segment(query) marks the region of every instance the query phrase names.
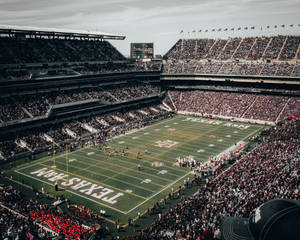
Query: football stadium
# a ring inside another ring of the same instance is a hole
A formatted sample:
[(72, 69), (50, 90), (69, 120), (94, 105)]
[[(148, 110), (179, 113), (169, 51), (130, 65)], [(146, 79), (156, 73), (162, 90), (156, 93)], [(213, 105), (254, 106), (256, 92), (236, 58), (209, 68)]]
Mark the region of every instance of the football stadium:
[[(267, 33), (271, 27), (275, 34), (229, 35), (229, 31), (255, 31), (255, 26), (243, 27), (204, 28), (190, 31), (179, 29), (174, 42), (169, 42), (167, 51), (160, 55), (155, 54), (156, 42), (135, 40), (130, 43), (130, 54), (123, 54), (116, 45), (126, 40), (126, 28), (123, 34), (111, 34), (98, 31), (76, 30), (55, 28), (0, 25), (0, 233), (1, 239), (74, 239), (181, 240), (253, 240), (300, 239), (300, 34), (277, 34), (277, 28), (300, 28), (300, 24), (269, 25), (259, 30)], [(226, 37), (213, 37), (209, 33), (226, 32)]]

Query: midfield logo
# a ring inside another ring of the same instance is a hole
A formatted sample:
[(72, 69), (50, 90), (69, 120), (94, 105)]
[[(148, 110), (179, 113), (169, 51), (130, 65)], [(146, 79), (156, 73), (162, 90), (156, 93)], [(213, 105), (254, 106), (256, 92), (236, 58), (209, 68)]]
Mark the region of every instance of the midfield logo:
[(168, 148), (170, 148), (178, 144), (179, 142), (174, 141), (170, 140), (166, 140), (164, 141), (157, 141), (155, 142), (155, 146), (157, 146), (161, 148), (163, 147)]

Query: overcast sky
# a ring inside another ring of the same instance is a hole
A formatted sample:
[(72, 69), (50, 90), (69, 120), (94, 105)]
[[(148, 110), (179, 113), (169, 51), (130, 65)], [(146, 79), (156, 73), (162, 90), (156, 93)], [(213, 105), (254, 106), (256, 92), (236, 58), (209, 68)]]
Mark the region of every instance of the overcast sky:
[[(0, 0), (0, 24), (40, 27), (49, 27), (108, 32), (125, 35), (127, 40), (112, 42), (125, 56), (129, 55), (130, 42), (154, 42), (155, 54), (165, 54), (179, 38), (225, 37), (278, 34), (300, 34), (300, 0)], [(211, 32), (211, 29), (246, 27), (255, 26), (255, 30), (250, 30)], [(209, 29), (207, 33), (197, 31)], [(276, 30), (273, 25), (280, 25)], [(294, 27), (289, 26), (294, 23)], [(265, 26), (270, 26), (269, 30)], [(285, 27), (281, 27), (283, 23)]]

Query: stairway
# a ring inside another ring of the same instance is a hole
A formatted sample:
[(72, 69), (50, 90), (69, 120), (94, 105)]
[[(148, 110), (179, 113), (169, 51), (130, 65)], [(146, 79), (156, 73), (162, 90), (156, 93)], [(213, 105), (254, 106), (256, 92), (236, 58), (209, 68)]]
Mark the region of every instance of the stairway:
[(265, 49), (264, 50), (263, 55), (262, 53), (262, 58), (264, 56), (271, 43), (273, 39), (273, 37), (271, 37)]
[(173, 111), (172, 110), (165, 102), (162, 102), (163, 105), (160, 106), (161, 108), (169, 112)]
[(230, 58), (231, 59), (232, 59), (239, 48), (244, 40), (243, 38), (239, 43), (239, 44), (235, 50)]
[(175, 104), (174, 103), (174, 102), (169, 92), (168, 91), (168, 95), (173, 106), (175, 111), (177, 112), (178, 110)]
[(248, 57), (250, 53), (255, 45), (257, 41), (257, 38), (256, 38), (251, 47), (247, 55), (246, 57), (245, 55), (245, 59), (248, 59)]
[(222, 49), (221, 48), (220, 52), (215, 59), (218, 60), (216, 59), (222, 60), (220, 58), (223, 52), (226, 48), (229, 43), (230, 43), (232, 39), (228, 39), (226, 42), (226, 43)]
[(244, 117), (248, 110), (252, 108), (252, 107), (255, 103), (258, 97), (257, 95), (254, 100), (251, 104), (244, 112), (241, 116), (241, 118), (245, 118)]
[(296, 54), (294, 58), (298, 59), (297, 58), (298, 54), (299, 56), (300, 49), (300, 45), (299, 43), (298, 48), (296, 52)]
[(27, 108), (22, 107), (21, 107), (24, 112), (31, 118), (35, 117), (26, 109)]
[(279, 60), (281, 54), (287, 41), (288, 37), (289, 36), (286, 36), (285, 41), (284, 41), (279, 53), (276, 59)]
[(279, 117), (277, 117), (275, 122), (277, 122), (284, 111), (287, 106), (291, 100), (291, 98), (289, 98), (285, 105), (282, 109), (278, 116)]

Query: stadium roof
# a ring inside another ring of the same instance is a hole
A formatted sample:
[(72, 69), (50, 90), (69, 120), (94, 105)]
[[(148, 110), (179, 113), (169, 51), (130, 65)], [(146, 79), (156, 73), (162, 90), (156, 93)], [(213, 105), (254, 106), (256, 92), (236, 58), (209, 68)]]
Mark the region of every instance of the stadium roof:
[(15, 33), (31, 35), (47, 36), (68, 37), (81, 37), (92, 38), (103, 39), (120, 40), (124, 40), (125, 36), (120, 35), (101, 32), (96, 31), (78, 30), (65, 29), (49, 28), (30, 27), (26, 26), (20, 26), (4, 25), (0, 25), (0, 34), (17, 34)]

